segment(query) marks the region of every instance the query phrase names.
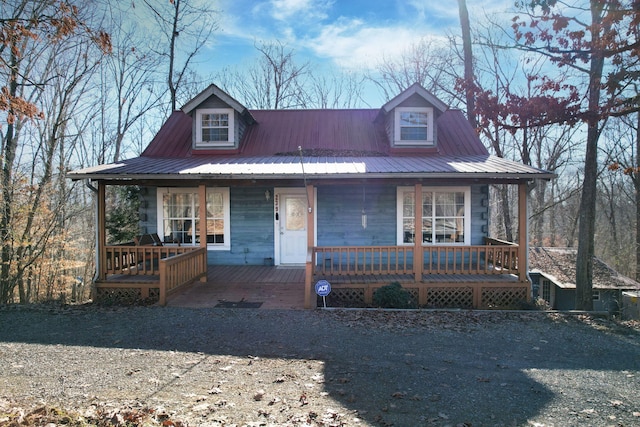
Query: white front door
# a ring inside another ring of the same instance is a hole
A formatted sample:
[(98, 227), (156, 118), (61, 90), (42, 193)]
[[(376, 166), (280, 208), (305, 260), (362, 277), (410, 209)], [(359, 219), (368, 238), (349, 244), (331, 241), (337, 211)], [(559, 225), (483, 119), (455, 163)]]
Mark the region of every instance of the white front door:
[(280, 217), (278, 223), (280, 236), (280, 264), (304, 264), (306, 260), (307, 246), (307, 199), (305, 194), (285, 194), (280, 195)]

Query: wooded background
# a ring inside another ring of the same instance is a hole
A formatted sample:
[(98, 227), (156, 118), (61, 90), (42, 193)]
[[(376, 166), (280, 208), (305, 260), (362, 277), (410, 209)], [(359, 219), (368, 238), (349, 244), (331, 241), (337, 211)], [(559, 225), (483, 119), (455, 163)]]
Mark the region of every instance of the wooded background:
[[(447, 43), (436, 43), (426, 35), (408, 49), (361, 72), (338, 70), (320, 74), (314, 64), (300, 59), (294, 48), (279, 40), (255, 41), (255, 61), (208, 74), (196, 66), (204, 45), (216, 37), (221, 16), (204, 0), (110, 2), (106, 0), (0, 0), (0, 165), (0, 303), (26, 303), (60, 299), (85, 301), (94, 272), (95, 244), (94, 194), (89, 184), (67, 180), (67, 171), (139, 155), (169, 114), (213, 82), (251, 109), (330, 108), (379, 108), (364, 103), (364, 92), (374, 87), (386, 101), (417, 81), (452, 107), (464, 109), (491, 153), (559, 174), (557, 180), (531, 183), (530, 244), (540, 246), (578, 247), (577, 308), (588, 309), (591, 302), (591, 254), (597, 255), (623, 274), (640, 280), (640, 239), (638, 231), (640, 196), (640, 117), (638, 110), (640, 0), (579, 0), (568, 3), (548, 0), (514, 2), (513, 20), (493, 22), (491, 18), (468, 16), (465, 0), (459, 0), (460, 28), (452, 28)], [(136, 235), (137, 195), (135, 187), (110, 189), (109, 237), (114, 241)], [(518, 242), (515, 195), (508, 187), (493, 186), (490, 236)], [(155, 35), (138, 26), (132, 8), (142, 9), (155, 20)]]

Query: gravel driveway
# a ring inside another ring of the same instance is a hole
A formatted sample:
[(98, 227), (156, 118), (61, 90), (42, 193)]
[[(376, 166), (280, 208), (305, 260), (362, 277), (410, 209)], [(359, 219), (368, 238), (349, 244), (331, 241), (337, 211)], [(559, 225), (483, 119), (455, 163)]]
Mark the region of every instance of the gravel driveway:
[(54, 412), (68, 414), (67, 425), (75, 419), (98, 425), (127, 425), (254, 426), (629, 426), (640, 425), (640, 333), (605, 320), (532, 312), (428, 312), (219, 309), (187, 309), (152, 307), (106, 308), (87, 306), (61, 308), (41, 306), (37, 307), (0, 307), (0, 426), (15, 424), (19, 419), (42, 423)]

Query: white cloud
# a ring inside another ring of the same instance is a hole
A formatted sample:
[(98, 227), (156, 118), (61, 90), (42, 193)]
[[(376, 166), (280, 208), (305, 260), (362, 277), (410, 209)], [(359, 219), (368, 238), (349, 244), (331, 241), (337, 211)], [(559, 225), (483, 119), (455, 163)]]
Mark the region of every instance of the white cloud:
[(271, 0), (271, 15), (276, 19), (280, 21), (285, 21), (300, 20), (304, 21), (310, 19), (322, 19), (326, 18), (326, 11), (334, 2), (325, 0), (321, 1), (317, 0)]
[(425, 30), (406, 25), (391, 26), (367, 27), (362, 20), (351, 20), (347, 21), (343, 19), (336, 23), (324, 27), (318, 37), (307, 41), (307, 46), (319, 56), (331, 59), (337, 66), (349, 69), (360, 69), (374, 67), (384, 58), (392, 58), (401, 53), (430, 33)]

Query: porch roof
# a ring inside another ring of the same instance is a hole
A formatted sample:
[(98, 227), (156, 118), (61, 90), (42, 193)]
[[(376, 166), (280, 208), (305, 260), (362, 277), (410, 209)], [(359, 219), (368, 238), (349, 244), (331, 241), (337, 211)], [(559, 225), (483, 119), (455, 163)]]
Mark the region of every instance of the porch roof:
[(307, 178), (318, 179), (351, 178), (390, 178), (487, 179), (499, 181), (514, 181), (536, 179), (553, 179), (555, 174), (492, 155), (396, 157), (305, 157), (301, 160), (298, 156), (245, 156), (169, 158), (138, 157), (112, 164), (96, 166), (70, 172), (69, 177), (75, 180), (85, 179), (96, 180), (189, 180), (216, 179), (303, 179), (303, 173)]

